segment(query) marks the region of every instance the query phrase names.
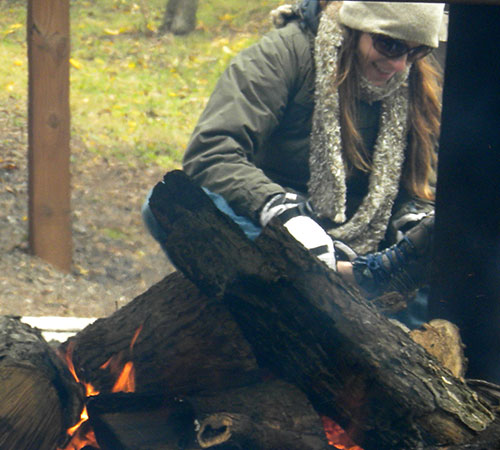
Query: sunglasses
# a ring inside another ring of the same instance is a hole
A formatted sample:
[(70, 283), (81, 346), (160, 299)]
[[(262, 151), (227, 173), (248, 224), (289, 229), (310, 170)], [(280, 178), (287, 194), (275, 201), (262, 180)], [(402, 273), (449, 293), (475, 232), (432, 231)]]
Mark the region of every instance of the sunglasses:
[(402, 57), (403, 55), (407, 55), (407, 61), (411, 63), (426, 56), (432, 52), (433, 48), (425, 45), (421, 45), (416, 47), (409, 47), (404, 41), (392, 38), (388, 36), (380, 34), (370, 33), (373, 44), (373, 46), (377, 52), (390, 59), (396, 59)]

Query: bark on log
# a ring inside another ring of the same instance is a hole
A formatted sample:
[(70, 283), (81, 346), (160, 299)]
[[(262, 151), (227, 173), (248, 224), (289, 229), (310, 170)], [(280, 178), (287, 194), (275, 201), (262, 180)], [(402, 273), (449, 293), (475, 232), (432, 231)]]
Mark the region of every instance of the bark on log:
[[(200, 429), (197, 435), (198, 442), (202, 448), (207, 448), (224, 445), (239, 448), (257, 450), (263, 450), (285, 448), (288, 450), (304, 450), (312, 448), (303, 442), (304, 434), (280, 430), (273, 427), (272, 424), (261, 423), (253, 420), (247, 415), (223, 412), (210, 415), (202, 421)], [(326, 443), (321, 447), (326, 449), (327, 445)]]
[[(249, 428), (226, 435), (225, 445), (232, 446), (251, 441), (252, 449), (286, 448), (292, 450), (292, 446), (277, 447), (273, 444), (281, 440), (285, 443), (295, 440), (301, 450), (322, 450), (328, 447), (319, 416), (307, 399), (295, 386), (276, 380), (272, 382), (262, 380), (269, 377), (269, 372), (258, 367), (251, 349), (231, 315), (218, 299), (206, 296), (179, 272), (175, 272), (107, 318), (97, 320), (61, 346), (61, 352), (72, 348), (72, 358), (78, 377), (90, 383), (101, 392), (109, 392), (116, 378), (100, 366), (119, 353), (122, 361), (133, 360), (136, 374), (136, 392), (146, 394), (152, 390), (186, 398), (192, 404), (199, 420), (222, 411), (232, 415), (258, 418), (248, 423)], [(106, 396), (101, 400), (99, 396), (91, 401), (88, 408), (98, 441), (105, 440), (103, 448), (129, 448), (126, 443), (133, 441), (137, 446), (136, 436), (130, 435), (131, 429), (127, 424), (127, 407), (120, 412), (117, 406), (113, 406), (113, 414), (106, 413), (96, 405), (107, 403)], [(156, 423), (165, 423), (165, 412), (141, 412), (140, 419), (149, 414)], [(130, 345), (132, 337), (141, 328), (131, 350)], [(157, 439), (166, 439), (164, 429)], [(264, 433), (247, 434), (250, 429)], [(119, 435), (125, 429), (129, 435)]]
[[(217, 449), (232, 448), (259, 450), (277, 449), (298, 450), (327, 450), (328, 446), (320, 418), (303, 393), (293, 385), (281, 381), (271, 379), (251, 386), (201, 394), (189, 397), (173, 398), (163, 393), (102, 394), (90, 400), (88, 406), (89, 415), (99, 444), (102, 449), (116, 450), (152, 448), (198, 450), (218, 445)], [(196, 423), (200, 430), (195, 433)]]
[(62, 445), (68, 428), (77, 422), (82, 409), (83, 393), (79, 385), (75, 382), (68, 369), (44, 339), (39, 331), (23, 323), (16, 317), (0, 316), (0, 449), (25, 449), (54, 450), (58, 445)]
[[(118, 355), (122, 362), (133, 361), (135, 369), (136, 392), (160, 391), (183, 395), (206, 389), (220, 389), (260, 380), (260, 372), (251, 349), (231, 315), (224, 306), (214, 298), (205, 296), (188, 280), (179, 273), (174, 272), (109, 317), (97, 320), (61, 346), (63, 352), (73, 346), (73, 363), (80, 379), (90, 382), (99, 392), (110, 392), (117, 376), (100, 367), (110, 359)], [(130, 342), (138, 331), (137, 337), (132, 347)]]
[(200, 428), (197, 434), (197, 439), (201, 448), (209, 448), (214, 445), (221, 445), (216, 448), (236, 448), (258, 450), (285, 449), (290, 450), (325, 450), (329, 448), (320, 418), (306, 397), (296, 386), (278, 379), (271, 379), (258, 384), (217, 392), (208, 393), (189, 398), (200, 419)]
[(461, 381), (456, 379), (403, 331), (380, 314), (353, 289), (303, 248), (277, 223), (267, 227), (254, 244), (248, 240), (237, 226), (217, 210), (202, 190), (192, 184), (182, 171), (175, 171), (165, 175), (164, 182), (157, 184), (149, 203), (156, 217), (170, 233), (166, 243), (171, 258), (175, 265), (205, 293), (220, 296), (233, 314), (261, 364), (299, 386), (308, 396), (317, 410), (331, 417), (354, 432), (354, 440), (368, 449), (418, 448), (422, 446), (462, 444), (484, 430), (494, 420), (494, 415), (482, 400)]

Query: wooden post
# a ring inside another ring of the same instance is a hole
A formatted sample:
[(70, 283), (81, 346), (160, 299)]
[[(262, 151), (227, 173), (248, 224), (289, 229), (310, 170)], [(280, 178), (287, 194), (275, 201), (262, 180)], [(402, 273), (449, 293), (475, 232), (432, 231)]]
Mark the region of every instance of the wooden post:
[(69, 64), (70, 44), (69, 21), (69, 0), (29, 0), (27, 26), (29, 69), (28, 143), (29, 177), (29, 242), (32, 253), (46, 260), (63, 271), (69, 271), (72, 257), (70, 207), (70, 119), (69, 96)]

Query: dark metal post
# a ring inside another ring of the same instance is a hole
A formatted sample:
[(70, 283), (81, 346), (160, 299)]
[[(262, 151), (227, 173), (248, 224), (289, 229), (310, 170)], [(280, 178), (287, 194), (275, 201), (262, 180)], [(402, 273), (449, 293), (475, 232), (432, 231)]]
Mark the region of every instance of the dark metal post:
[(451, 4), (450, 8), (449, 33), (447, 48), (436, 205), (435, 262), (430, 301), (431, 316), (448, 318), (460, 327), (469, 363), (468, 377), (484, 379), (500, 383), (500, 57), (500, 5)]

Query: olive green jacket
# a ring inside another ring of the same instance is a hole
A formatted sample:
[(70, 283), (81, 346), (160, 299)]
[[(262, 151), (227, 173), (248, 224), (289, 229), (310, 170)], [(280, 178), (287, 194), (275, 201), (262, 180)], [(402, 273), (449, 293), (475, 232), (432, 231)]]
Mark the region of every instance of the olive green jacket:
[[(237, 214), (245, 216), (258, 223), (258, 214), (263, 205), (271, 196), (291, 189), (307, 195), (309, 143), (314, 105), (314, 68), (310, 32), (302, 29), (297, 22), (291, 22), (285, 27), (271, 31), (256, 44), (238, 54), (221, 77), (193, 133), (183, 160), (183, 170), (199, 184), (223, 196)], [(380, 104), (376, 101), (374, 105), (360, 104), (359, 128), (368, 149), (372, 149), (377, 136)], [(358, 174), (348, 181), (347, 217), (352, 215), (366, 193), (368, 176)]]
[(236, 56), (220, 79), (195, 129), (184, 157), (183, 165), (185, 172), (201, 185), (223, 196), (237, 213), (256, 220), (256, 213), (270, 196), (284, 192), (286, 187), (303, 192), (307, 192), (309, 139), (314, 103), (314, 73), (310, 37), (295, 21), (283, 28), (272, 31), (262, 38), (260, 42), (243, 51)]

